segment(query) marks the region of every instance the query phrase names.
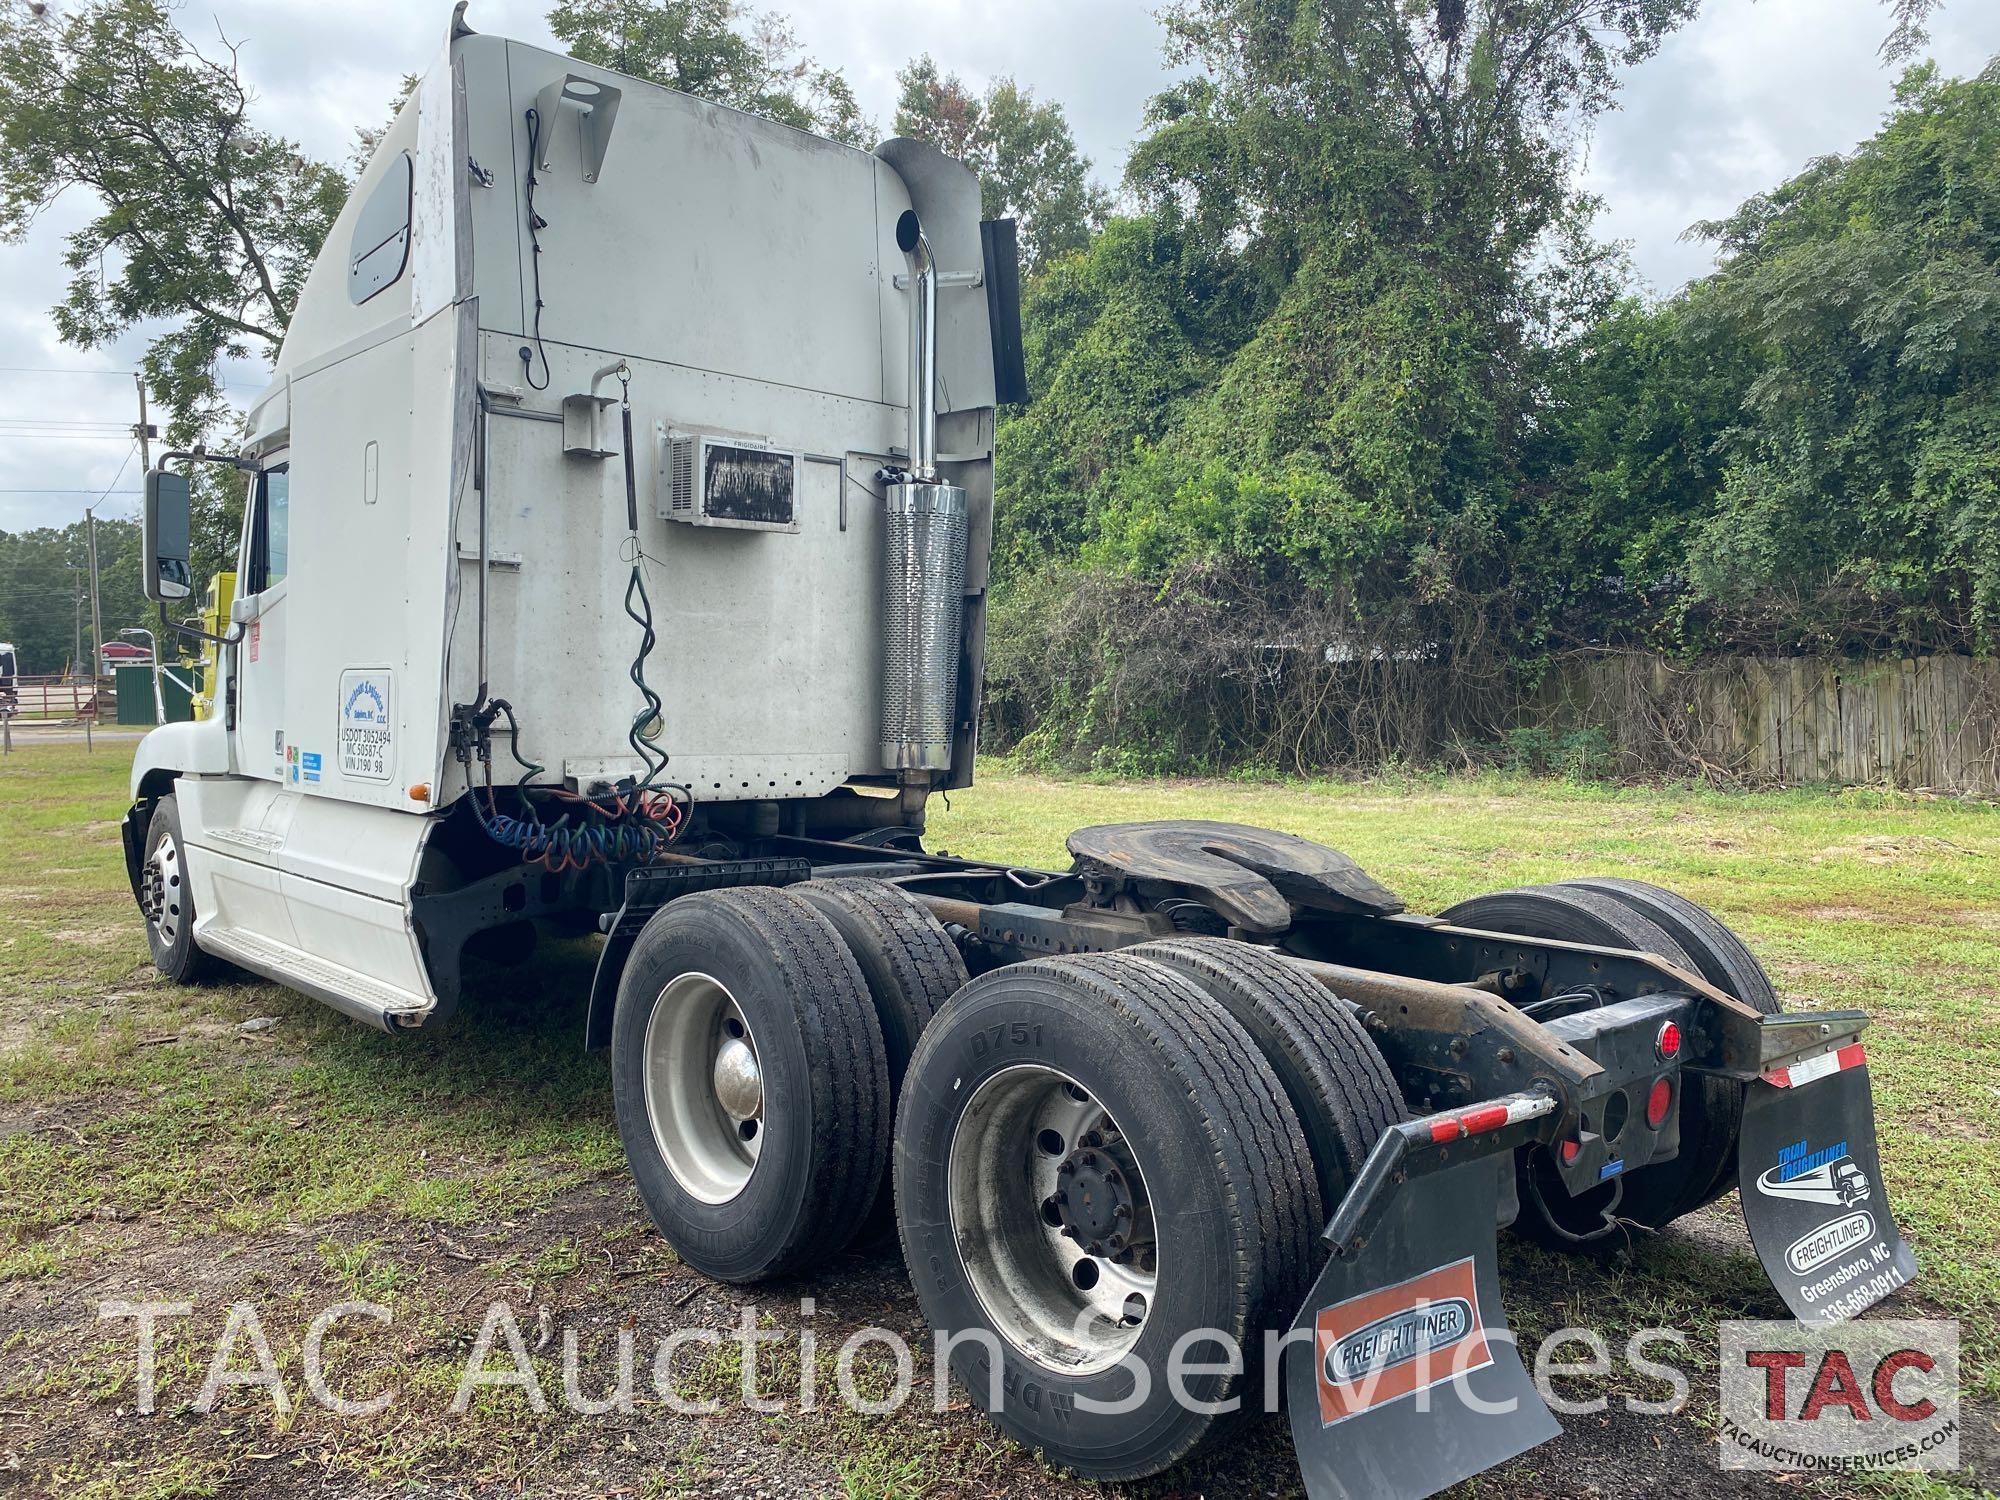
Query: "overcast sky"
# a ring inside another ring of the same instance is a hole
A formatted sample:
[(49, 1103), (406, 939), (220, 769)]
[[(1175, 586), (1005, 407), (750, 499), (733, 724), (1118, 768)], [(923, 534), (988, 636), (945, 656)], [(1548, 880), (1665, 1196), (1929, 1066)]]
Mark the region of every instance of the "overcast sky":
[[(1890, 101), (1894, 76), (1875, 55), (1889, 22), (1880, 0), (1710, 0), (1701, 16), (1625, 79), (1621, 109), (1601, 124), (1583, 170), (1586, 185), (1607, 201), (1600, 232), (1630, 242), (1635, 263), (1653, 291), (1667, 293), (1709, 268), (1707, 247), (1679, 240), (1690, 222), (1720, 215), (1823, 154), (1846, 151), (1874, 132)], [(1115, 185), (1147, 100), (1165, 77), (1155, 0), (797, 0), (787, 8), (811, 53), (847, 72), (867, 113), (886, 128), (893, 113), (896, 70), (920, 51), (976, 82), (1005, 74), (1064, 106), (1101, 179)], [(120, 436), (26, 436), (136, 417), (131, 369), (143, 339), (135, 336), (117, 348), (83, 353), (57, 343), (47, 315), (67, 280), (60, 261), (63, 234), (85, 218), (84, 204), (61, 204), (21, 246), (0, 247), (0, 530), (68, 522), (108, 489), (99, 514), (133, 515), (139, 467)], [(382, 120), (401, 74), (425, 68), (442, 41), (450, 0), (185, 0), (181, 24), (199, 39), (220, 29), (244, 44), (243, 65), (259, 96), (258, 122), (291, 135), (324, 160), (345, 161), (355, 125)], [(2000, 7), (1989, 0), (1949, 0), (1933, 32), (1933, 54), (1951, 74), (1971, 74), (2000, 49)], [(474, 0), (468, 17), (475, 29), (547, 43), (546, 0)], [(230, 369), (231, 395), (246, 401), (263, 382), (260, 367)]]

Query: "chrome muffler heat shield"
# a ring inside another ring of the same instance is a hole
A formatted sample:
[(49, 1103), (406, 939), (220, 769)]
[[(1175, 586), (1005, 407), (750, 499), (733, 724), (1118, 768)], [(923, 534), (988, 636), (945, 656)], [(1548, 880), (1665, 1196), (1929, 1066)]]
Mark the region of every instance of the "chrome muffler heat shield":
[(880, 751), (884, 768), (894, 771), (947, 769), (951, 764), (960, 657), (968, 530), (966, 491), (954, 485), (907, 480), (888, 485), (884, 515), (883, 642)]

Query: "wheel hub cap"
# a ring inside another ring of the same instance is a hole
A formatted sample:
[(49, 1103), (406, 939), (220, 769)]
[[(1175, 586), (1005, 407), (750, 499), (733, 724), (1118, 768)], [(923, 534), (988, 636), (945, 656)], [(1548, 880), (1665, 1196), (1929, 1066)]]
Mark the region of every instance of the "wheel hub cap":
[(155, 930), (164, 944), (172, 945), (177, 939), (186, 898), (177, 846), (169, 837), (160, 844), (142, 867), (139, 896), (142, 913)]
[(1134, 1201), (1126, 1176), (1107, 1152), (1084, 1149), (1072, 1152), (1058, 1170), (1058, 1186), (1055, 1199), (1064, 1232), (1090, 1256), (1105, 1257), (1123, 1252), (1133, 1219)]
[(704, 973), (684, 973), (665, 985), (645, 1026), (643, 1079), (645, 1104), (654, 1140), (670, 1172), (683, 1190), (704, 1203), (719, 1204), (734, 1200), (747, 1185), (759, 1159), (764, 1138), (762, 1074), (756, 1039), (745, 1015), (724, 983)]
[(1067, 1074), (1044, 1066), (1024, 1063), (1000, 1070), (975, 1089), (954, 1132), (947, 1163), (947, 1202), (958, 1253), (968, 1282), (1002, 1338), (1027, 1357), (1054, 1371), (1080, 1376), (1110, 1368), (1139, 1342), (1155, 1298), (1161, 1262), (1143, 1163), (1106, 1107)]
[(716, 1097), (724, 1112), (739, 1123), (755, 1119), (762, 1109), (762, 1092), (761, 1075), (756, 1054), (747, 1041), (731, 1037), (718, 1050), (714, 1067), (713, 1080)]

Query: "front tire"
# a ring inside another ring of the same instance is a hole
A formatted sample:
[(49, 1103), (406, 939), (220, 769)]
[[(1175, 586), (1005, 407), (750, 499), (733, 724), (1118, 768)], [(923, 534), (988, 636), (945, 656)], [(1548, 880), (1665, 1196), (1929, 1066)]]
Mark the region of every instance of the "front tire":
[[(976, 978), (932, 1020), (907, 1074), (895, 1158), (898, 1220), (918, 1299), (931, 1326), (949, 1340), (953, 1374), (1003, 1431), (1084, 1477), (1132, 1480), (1170, 1468), (1230, 1418), (1216, 1404), (1257, 1411), (1263, 1394), (1263, 1332), (1287, 1328), (1310, 1283), (1322, 1207), (1299, 1122), (1278, 1080), (1245, 1030), (1186, 976), (1144, 958), (1117, 955), (1032, 961)], [(1227, 1356), (1197, 1330), (1220, 1330), (1242, 1353), (1241, 1372), (1192, 1374), (1179, 1401), (1167, 1373), (1174, 1350), (1197, 1369)], [(1135, 1391), (1140, 1367), (1150, 1376), (1143, 1399)]]
[(778, 890), (752, 887), (686, 896), (659, 910), (638, 935), (621, 980), (612, 1036), (612, 1075), (619, 1130), (640, 1196), (652, 1218), (683, 1260), (719, 1280), (749, 1283), (803, 1271), (845, 1248), (876, 1196), (888, 1159), (891, 1101), (882, 1036), (861, 972), (834, 929), (807, 902)]
[(176, 798), (170, 795), (158, 800), (149, 823), (141, 868), (139, 903), (146, 920), (149, 949), (156, 969), (171, 982), (181, 985), (199, 984), (217, 973), (220, 964), (196, 945), (193, 936), (196, 914)]

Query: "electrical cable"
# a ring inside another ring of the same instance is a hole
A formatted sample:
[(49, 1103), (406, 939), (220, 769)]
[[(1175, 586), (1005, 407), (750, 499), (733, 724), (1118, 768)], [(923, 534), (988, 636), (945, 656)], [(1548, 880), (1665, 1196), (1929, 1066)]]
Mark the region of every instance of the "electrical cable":
[[(518, 851), (522, 858), (554, 873), (583, 869), (594, 863), (651, 863), (682, 833), (685, 821), (680, 807), (669, 794), (623, 791), (594, 795), (534, 785), (533, 778), (546, 769), (520, 752), (520, 727), (508, 700), (492, 699), (489, 714), (507, 720), (510, 754), (523, 771), (515, 787), (519, 800), (519, 815), (500, 811), (492, 779), (490, 752), (482, 741), (477, 751), (481, 763), (484, 795), (470, 786), (467, 798), (483, 831), (496, 843)], [(539, 793), (569, 805), (552, 824), (544, 818), (535, 794)], [(471, 748), (461, 745), (456, 755), (470, 777)]]
[(627, 675), (639, 691), (645, 706), (628, 729), (628, 742), (648, 769), (634, 791), (641, 795), (656, 789), (678, 789), (691, 804), (694, 796), (690, 787), (661, 780), (670, 759), (650, 742), (664, 727), (663, 700), (645, 678), (645, 663), (657, 643), (650, 598), (644, 582), (645, 555), (639, 543), (634, 443), (629, 369), (620, 369), (623, 459), (629, 541), (634, 553), (623, 603), (625, 614), (641, 628), (640, 644)]
[[(524, 378), (529, 387), (538, 391), (547, 390), (552, 379), (541, 329), (544, 301), (542, 296), (540, 231), (548, 226), (535, 209), (541, 121), (538, 109), (531, 106), (526, 112), (529, 137), (529, 160), (525, 191), (528, 228), (531, 241), (531, 266), (534, 297), (531, 329), (533, 349), (524, 344), (519, 351), (524, 365)], [(534, 359), (539, 354), (544, 378), (538, 384), (533, 377)]]
[[(600, 863), (651, 864), (686, 831), (689, 821), (682, 804), (694, 802), (691, 787), (662, 779), (670, 757), (650, 743), (649, 732), (664, 724), (664, 700), (645, 678), (645, 663), (658, 642), (644, 576), (646, 556), (638, 541), (638, 513), (629, 369), (620, 369), (627, 541), (631, 570), (623, 601), (625, 612), (640, 629), (640, 645), (627, 673), (645, 704), (628, 729), (628, 742), (646, 770), (633, 785), (597, 794), (535, 784), (546, 768), (523, 753), (519, 723), (509, 700), (496, 697), (470, 715), (470, 735), (455, 739), (455, 757), (467, 773), (468, 800), (483, 831), (496, 843), (519, 852), (523, 859), (558, 874)], [(512, 812), (501, 811), (492, 778), (491, 728), (502, 717), (507, 725), (509, 754), (522, 771), (514, 787), (518, 807)], [(563, 806), (553, 823), (545, 818), (541, 797)], [(475, 754), (480, 762), (483, 790), (473, 785), (472, 763)]]

